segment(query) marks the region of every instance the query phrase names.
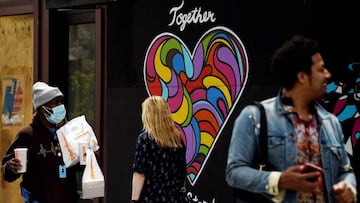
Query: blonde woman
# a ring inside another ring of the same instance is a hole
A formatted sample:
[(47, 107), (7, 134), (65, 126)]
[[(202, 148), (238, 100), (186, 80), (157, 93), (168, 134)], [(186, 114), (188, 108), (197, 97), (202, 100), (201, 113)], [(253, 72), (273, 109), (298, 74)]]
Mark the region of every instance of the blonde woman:
[(142, 104), (142, 114), (143, 132), (139, 135), (137, 140), (135, 158), (133, 166), (132, 193), (132, 198), (131, 202), (140, 203), (159, 203), (163, 202), (180, 203), (185, 202), (183, 193), (180, 191), (184, 185), (186, 174), (186, 168), (185, 153), (186, 149), (181, 139), (180, 134), (171, 116), (171, 112), (165, 100), (159, 96), (149, 96)]

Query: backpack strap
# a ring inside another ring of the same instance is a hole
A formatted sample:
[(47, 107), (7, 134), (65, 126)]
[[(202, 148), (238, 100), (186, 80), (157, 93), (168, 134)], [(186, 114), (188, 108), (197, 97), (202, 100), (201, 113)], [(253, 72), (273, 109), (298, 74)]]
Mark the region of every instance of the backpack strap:
[(260, 114), (260, 125), (259, 144), (259, 148), (258, 152), (259, 162), (258, 161), (259, 166), (259, 170), (261, 170), (265, 168), (265, 167), (269, 167), (268, 158), (268, 152), (267, 125), (266, 115), (265, 110), (263, 106), (260, 102), (256, 101), (253, 103), (259, 108)]
[[(263, 106), (260, 102), (256, 101), (251, 104), (258, 107), (260, 114), (260, 130), (257, 151), (252, 164), (252, 167), (257, 169), (260, 170), (269, 170), (269, 172), (272, 168), (272, 166), (268, 161), (268, 155), (267, 122), (266, 117), (265, 110)], [(233, 187), (233, 191), (234, 197), (234, 202), (237, 203), (251, 203), (255, 202), (268, 203), (272, 203), (273, 201), (259, 193), (253, 193), (249, 191), (242, 189)]]

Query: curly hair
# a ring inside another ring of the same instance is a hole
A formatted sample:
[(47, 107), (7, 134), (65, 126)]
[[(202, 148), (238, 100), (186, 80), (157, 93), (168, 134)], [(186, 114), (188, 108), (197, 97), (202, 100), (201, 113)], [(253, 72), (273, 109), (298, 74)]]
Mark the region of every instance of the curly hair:
[(311, 74), (312, 58), (313, 55), (320, 52), (318, 41), (298, 35), (295, 35), (290, 39), (286, 41), (281, 47), (276, 50), (271, 60), (271, 71), (274, 79), (276, 83), (277, 83), (286, 89), (291, 89), (297, 80), (297, 74), (300, 72), (304, 72), (309, 75)]

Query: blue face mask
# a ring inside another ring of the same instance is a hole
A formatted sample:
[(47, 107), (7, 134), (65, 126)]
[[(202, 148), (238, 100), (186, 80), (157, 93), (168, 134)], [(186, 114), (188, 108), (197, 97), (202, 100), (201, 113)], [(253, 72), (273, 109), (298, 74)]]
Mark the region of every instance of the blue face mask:
[[(45, 115), (46, 119), (51, 123), (53, 124), (57, 124), (59, 123), (65, 118), (66, 114), (66, 110), (64, 104), (62, 104), (53, 108), (52, 109), (47, 107), (43, 106), (43, 109), (50, 115)], [(53, 113), (52, 114), (49, 110), (51, 109)]]

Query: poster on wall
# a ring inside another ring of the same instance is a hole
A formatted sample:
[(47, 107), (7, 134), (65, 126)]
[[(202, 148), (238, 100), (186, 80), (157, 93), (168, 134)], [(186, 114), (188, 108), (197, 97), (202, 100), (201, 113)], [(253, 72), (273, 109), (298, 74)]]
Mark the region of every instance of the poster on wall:
[(2, 125), (7, 126), (22, 125), (24, 118), (24, 110), (23, 83), (24, 77), (20, 75), (8, 75), (1, 77), (1, 85), (2, 89), (1, 93), (2, 93), (1, 97), (2, 103)]

